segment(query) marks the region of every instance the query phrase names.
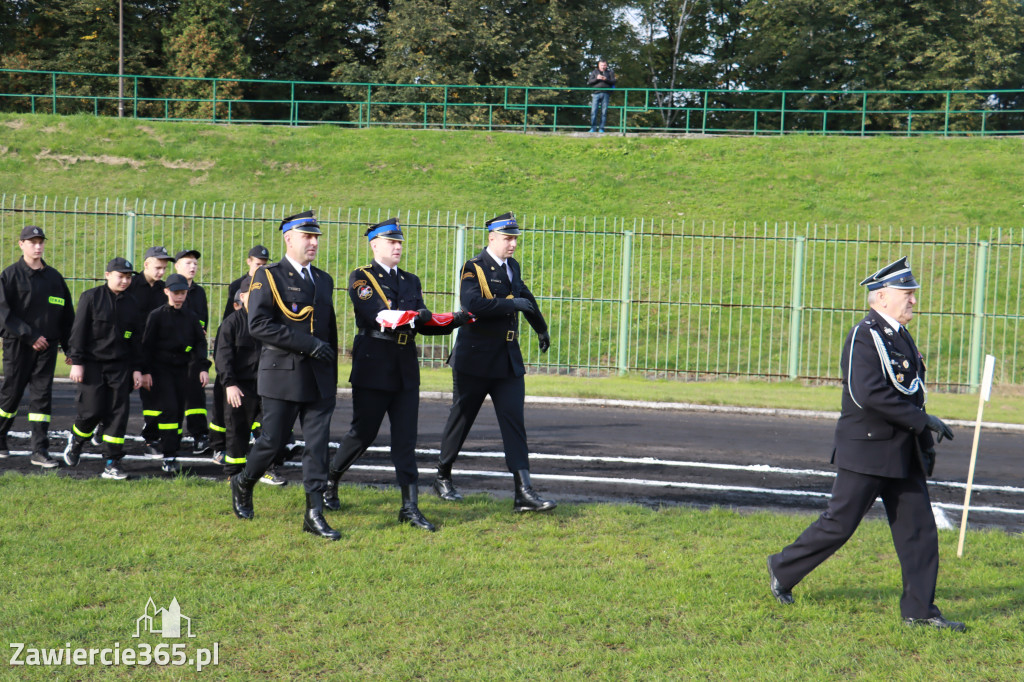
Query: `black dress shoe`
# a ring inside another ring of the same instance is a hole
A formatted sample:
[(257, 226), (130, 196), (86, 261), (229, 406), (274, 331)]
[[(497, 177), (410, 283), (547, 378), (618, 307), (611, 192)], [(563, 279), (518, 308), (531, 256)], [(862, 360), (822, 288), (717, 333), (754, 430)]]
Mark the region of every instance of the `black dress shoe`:
[(238, 518), (248, 520), (254, 518), (254, 511), (252, 503), (252, 486), (248, 484), (248, 481), (242, 481), (243, 473), (239, 473), (230, 477), (230, 485), (232, 496), (232, 504), (234, 513)]
[(323, 494), (323, 500), (324, 508), (331, 511), (339, 511), (341, 507), (340, 499), (338, 495), (338, 480), (333, 478), (333, 474), (329, 474), (327, 486)]
[(416, 484), (410, 484), (400, 486), (402, 497), (402, 506), (397, 517), (399, 522), (408, 524), (426, 531), (433, 532), (437, 530), (435, 526), (425, 518), (418, 508), (418, 488)]
[(323, 515), (323, 492), (318, 493), (306, 493), (306, 510), (304, 516), (303, 527), (303, 531), (310, 533), (329, 540), (335, 541), (339, 540), (341, 536), (340, 532), (331, 528), (327, 522)]
[(554, 509), (557, 505), (554, 501), (540, 498), (533, 489), (531, 483), (530, 475), (528, 470), (520, 470), (513, 472), (515, 487), (513, 506), (513, 512), (542, 512)]
[(909, 626), (927, 626), (940, 629), (949, 629), (956, 632), (964, 632), (967, 626), (962, 622), (950, 621), (940, 615), (935, 617), (925, 618), (904, 618), (903, 623)]
[(774, 573), (770, 556), (767, 560), (767, 565), (770, 577), (770, 591), (780, 604), (786, 605), (790, 605), (794, 603), (794, 599), (791, 590), (782, 588)]
[(456, 490), (450, 477), (442, 477), (439, 475), (434, 480), (432, 484), (432, 490), (442, 499), (449, 501), (460, 501), (464, 497)]

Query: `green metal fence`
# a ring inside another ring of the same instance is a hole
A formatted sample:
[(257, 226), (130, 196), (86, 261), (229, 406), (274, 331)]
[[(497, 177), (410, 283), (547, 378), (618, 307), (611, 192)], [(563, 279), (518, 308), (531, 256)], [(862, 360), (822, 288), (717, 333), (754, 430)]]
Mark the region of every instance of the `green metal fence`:
[[(568, 132), (589, 130), (590, 88), (311, 82), (106, 74), (0, 69), (0, 111), (117, 116), (122, 105), (127, 117), (158, 120), (299, 125), (330, 124), (349, 127), (396, 126), (423, 128)], [(773, 135), (797, 133), (851, 135), (1002, 135), (1024, 133), (1024, 90), (985, 90), (878, 91), (870, 90), (791, 91), (621, 88), (612, 91), (607, 130), (618, 133), (653, 133)], [(123, 78), (125, 97), (117, 96)]]
[[(524, 353), (532, 371), (587, 376), (631, 372), (653, 377), (693, 380), (730, 377), (775, 380), (837, 381), (844, 334), (866, 311), (866, 292), (856, 282), (900, 255), (907, 255), (922, 286), (912, 328), (929, 368), (929, 384), (948, 391), (977, 388), (984, 353), (996, 355), (998, 383), (1024, 384), (1024, 359), (1019, 352), (1024, 315), (1020, 293), (1024, 285), (1024, 232), (1018, 229), (960, 229), (809, 225), (519, 216), (525, 230), (516, 255), (551, 327), (552, 348), (542, 356), (530, 334), (524, 336)], [(245, 254), (252, 245), (263, 242), (276, 260), (284, 252), (277, 227), (282, 217), (310, 207), (285, 205), (215, 204), (1, 195), (0, 214), (0, 264), (10, 264), (20, 257), (16, 235), (25, 224), (42, 225), (48, 234), (46, 261), (63, 272), (75, 295), (99, 282), (107, 260), (119, 254), (138, 261), (147, 246), (164, 244), (170, 252), (192, 247), (202, 252), (197, 280), (207, 288), (211, 304), (211, 329), (219, 325), (228, 283), (244, 271)], [(438, 312), (457, 309), (458, 266), (485, 245), (484, 215), (452, 211), (399, 213), (381, 209), (317, 208), (325, 232), (317, 264), (335, 277), (340, 338), (347, 347), (355, 331), (346, 294), (347, 273), (371, 259), (364, 235), (365, 225), (398, 214), (407, 236), (403, 267), (421, 276), (429, 308)], [(442, 366), (451, 341), (447, 337), (420, 338), (424, 365)]]

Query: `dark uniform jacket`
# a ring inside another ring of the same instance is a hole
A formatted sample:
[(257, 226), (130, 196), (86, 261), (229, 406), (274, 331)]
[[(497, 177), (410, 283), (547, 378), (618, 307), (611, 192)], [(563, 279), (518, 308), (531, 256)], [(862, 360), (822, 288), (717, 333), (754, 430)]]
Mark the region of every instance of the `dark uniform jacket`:
[(104, 284), (83, 292), (80, 298), (70, 338), (70, 345), (67, 355), (75, 365), (98, 362), (122, 362), (127, 364), (132, 371), (141, 371), (142, 358), (141, 349), (144, 321), (134, 298), (126, 292), (116, 293)]
[(923, 360), (915, 345), (902, 336), (880, 315), (873, 310), (848, 333), (842, 354), (843, 393), (841, 415), (837, 423), (834, 440), (834, 462), (841, 468), (860, 473), (895, 478), (906, 478), (917, 464), (918, 447), (932, 447), (934, 443), (931, 432), (927, 430), (927, 416), (924, 409), (925, 393), (924, 387), (925, 369)]
[[(419, 387), (419, 364), (414, 338), (416, 334), (443, 335), (452, 332), (453, 326), (432, 326), (417, 322), (414, 328), (409, 325), (383, 331), (390, 338), (384, 339), (363, 333), (356, 333), (352, 351), (352, 367), (349, 380), (353, 386), (389, 391), (414, 389)], [(375, 316), (382, 310), (418, 311), (425, 308), (420, 280), (415, 274), (398, 269), (398, 281), (374, 260), (370, 265), (355, 270), (349, 275), (348, 290), (354, 307), (355, 323), (358, 330), (382, 332)], [(377, 287), (372, 286), (371, 279), (376, 281)]]
[(248, 313), (242, 308), (229, 314), (219, 327), (215, 344), (215, 363), (218, 376), (225, 387), (236, 386), (240, 381), (254, 382), (257, 378), (261, 348), (259, 343), (252, 338), (248, 328)]
[(506, 260), (512, 271), (511, 283), (504, 269), (484, 249), (480, 254), (466, 263), (461, 272), (461, 306), (478, 318), (476, 322), (461, 328), (448, 363), (457, 371), (484, 378), (502, 378), (525, 375), (525, 368), (519, 344), (519, 317), (512, 300), (515, 296), (525, 298), (533, 303), (538, 312), (526, 314), (527, 321), (537, 333), (547, 332), (547, 326), (534, 297), (521, 278), (520, 265), (512, 258)]
[(209, 319), (209, 311), (207, 295), (204, 288), (193, 281), (189, 288), (183, 307), (193, 313), (197, 318), (204, 331), (208, 329)]
[(66, 352), (74, 319), (74, 309), (70, 292), (61, 273), (46, 264), (39, 270), (32, 269), (23, 258), (0, 272), (0, 325), (4, 339), (17, 340), (31, 345), (42, 335), (52, 344), (58, 342)]
[[(253, 338), (262, 344), (257, 390), (261, 396), (295, 402), (315, 402), (337, 393), (337, 364), (314, 360), (308, 356), (315, 349), (317, 339), (327, 342), (335, 350), (338, 345), (336, 318), (332, 302), (333, 280), (327, 273), (314, 267), (310, 267), (314, 283), (306, 282), (286, 259), (261, 267), (254, 276), (249, 295), (249, 329)], [(270, 285), (271, 277), (276, 288), (276, 297)], [(303, 313), (312, 306), (312, 317)]]
[(133, 276), (130, 284), (126, 292), (135, 298), (144, 319), (154, 310), (163, 305), (167, 304), (167, 298), (164, 292), (165, 284), (164, 280), (158, 280), (151, 287), (142, 272)]
[(150, 313), (146, 324), (142, 342), (143, 358), (143, 374), (150, 374), (171, 368), (184, 369), (197, 373), (209, 368), (205, 335), (195, 315), (183, 307), (177, 310), (168, 303)]

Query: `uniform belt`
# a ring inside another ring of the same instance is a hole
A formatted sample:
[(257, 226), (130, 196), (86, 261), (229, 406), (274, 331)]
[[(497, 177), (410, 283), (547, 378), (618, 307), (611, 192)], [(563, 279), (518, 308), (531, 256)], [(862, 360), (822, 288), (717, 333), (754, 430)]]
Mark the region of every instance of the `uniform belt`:
[(372, 329), (360, 329), (356, 335), (361, 335), (397, 343), (399, 345), (406, 345), (415, 338), (415, 332), (387, 333)]
[(487, 338), (492, 338), (503, 339), (508, 342), (514, 342), (519, 337), (520, 333), (514, 330), (507, 330), (505, 331), (486, 332), (481, 335)]

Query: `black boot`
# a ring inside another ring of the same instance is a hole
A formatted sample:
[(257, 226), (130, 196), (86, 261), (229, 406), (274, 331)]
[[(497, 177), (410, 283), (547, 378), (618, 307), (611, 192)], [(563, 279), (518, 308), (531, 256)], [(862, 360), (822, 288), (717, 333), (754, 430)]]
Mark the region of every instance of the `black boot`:
[(539, 497), (532, 488), (528, 469), (525, 469), (513, 472), (515, 485), (514, 512), (535, 511), (547, 511), (553, 509), (557, 506), (555, 502), (550, 500), (545, 500)]
[(433, 491), (442, 499), (449, 501), (459, 501), (463, 499), (462, 495), (456, 489), (451, 478), (451, 474), (452, 462), (439, 462), (437, 469), (437, 474), (432, 484)]
[(252, 498), (253, 489), (257, 481), (246, 478), (244, 470), (230, 477), (230, 482), (233, 510), (236, 516), (241, 519), (250, 519), (254, 518), (254, 512)]
[(324, 503), (323, 499), (324, 493), (312, 493), (306, 492), (306, 510), (304, 515), (303, 528), (304, 531), (333, 541), (340, 540), (341, 533), (331, 528), (326, 521), (323, 515), (323, 509)]
[(338, 495), (338, 487), (342, 474), (341, 472), (330, 471), (328, 477), (327, 489), (323, 492), (323, 502), (326, 509), (332, 511), (339, 511), (341, 507), (340, 499)]
[(436, 527), (425, 518), (418, 508), (418, 486), (415, 484), (401, 486), (402, 506), (399, 512), (398, 519), (400, 523), (407, 523), (418, 528), (432, 532), (436, 531)]

